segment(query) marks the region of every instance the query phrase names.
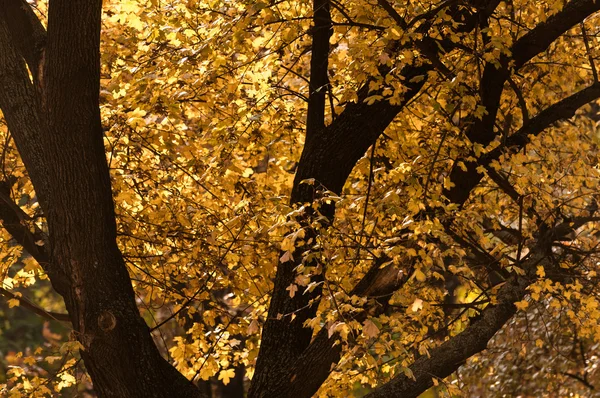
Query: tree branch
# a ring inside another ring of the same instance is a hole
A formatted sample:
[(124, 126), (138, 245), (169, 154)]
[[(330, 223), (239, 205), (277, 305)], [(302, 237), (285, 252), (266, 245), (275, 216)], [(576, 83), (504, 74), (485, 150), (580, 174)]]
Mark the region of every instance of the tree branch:
[(26, 0), (0, 0), (0, 9), (2, 9), (13, 41), (16, 45), (21, 55), (26, 61), (36, 84), (40, 83), (41, 66), (47, 38), (45, 29)]
[(496, 136), (494, 126), (505, 82), (510, 76), (510, 67), (516, 72), (527, 62), (542, 52), (546, 50), (548, 46), (569, 29), (600, 9), (600, 3), (593, 0), (572, 0), (562, 10), (541, 23), (514, 43), (510, 51), (511, 56), (503, 54), (498, 61), (500, 68), (493, 62), (486, 63), (480, 85), (481, 106), (485, 107), (485, 113), (481, 119), (475, 118), (465, 134), (471, 142), (486, 146), (492, 142)]
[[(0, 108), (15, 140), (16, 145), (23, 160), (26, 165), (41, 164), (46, 147), (40, 139), (40, 131), (43, 124), (36, 105), (36, 93), (30, 80), (26, 65), (17, 48), (13, 43), (7, 20), (10, 17), (4, 8), (0, 7)], [(45, 178), (45, 170), (40, 170), (38, 174), (32, 169), (30, 174), (38, 195), (42, 208), (47, 204), (43, 202), (49, 186)]]
[(409, 368), (413, 377), (400, 374), (365, 397), (380, 398), (393, 396), (415, 398), (432, 386), (434, 378), (443, 379), (454, 372), (470, 357), (486, 349), (488, 342), (495, 334), (516, 313), (516, 308), (513, 303), (521, 300), (526, 296), (528, 286), (535, 277), (536, 266), (546, 258), (551, 248), (552, 241), (546, 236), (538, 241), (528, 257), (521, 266), (526, 272), (526, 276), (514, 275), (501, 286), (496, 298), (497, 304), (488, 306), (481, 312), (480, 317), (459, 334), (453, 337), (438, 347), (429, 351), (429, 355), (418, 358)]
[(5, 181), (0, 181), (0, 218), (4, 227), (19, 244), (46, 270), (50, 263), (49, 254), (44, 245), (48, 242), (47, 236), (34, 225), (34, 232), (31, 232), (26, 223), (28, 219), (28, 215), (21, 210), (19, 206), (12, 201), (9, 196), (10, 192), (10, 184)]
[[(331, 367), (339, 361), (343, 346), (337, 333), (330, 334), (327, 327), (323, 327), (316, 335), (288, 372), (285, 377), (273, 383), (271, 389), (275, 396), (287, 396), (300, 398), (313, 396), (331, 372)], [(392, 293), (399, 289), (409, 280), (412, 273), (407, 268), (403, 273), (396, 264), (390, 264), (380, 269), (382, 265), (390, 260), (386, 257), (376, 258), (370, 270), (361, 280), (349, 294), (350, 297), (354, 296), (373, 297), (378, 302), (377, 298), (381, 298), (385, 301), (389, 299)], [(354, 321), (363, 322), (370, 315), (370, 307), (348, 316)]]
[[(407, 89), (401, 103), (394, 105), (385, 100), (367, 104), (364, 100), (370, 95), (368, 82), (358, 90), (358, 103), (349, 103), (333, 123), (313, 135), (307, 135), (306, 141), (295, 177), (291, 197), (292, 204), (312, 203), (319, 198), (319, 190), (324, 188), (339, 194), (353, 167), (404, 107), (421, 89), (427, 80), (428, 74), (436, 66), (426, 62), (421, 65), (407, 65), (400, 72)], [(312, 343), (304, 356), (300, 354), (309, 346), (312, 331), (307, 329), (298, 334), (307, 319), (314, 317), (320, 297), (313, 293), (290, 298), (286, 289), (295, 279), (295, 262), (287, 262), (278, 265), (268, 319), (262, 334), (263, 339), (256, 372), (249, 392), (250, 397), (258, 396), (258, 384), (262, 383), (276, 390), (262, 390), (264, 395), (287, 396), (297, 387), (281, 390), (277, 388), (290, 383), (289, 377), (295, 369), (316, 360), (319, 364), (307, 374), (296, 373), (294, 386), (300, 386), (300, 396), (311, 396), (326, 378), (331, 365), (339, 360), (338, 347), (332, 347), (330, 339), (319, 340), (326, 351), (319, 352)], [(335, 210), (333, 206), (321, 206), (320, 213), (331, 221)], [(471, 20), (473, 29), (479, 20), (480, 14), (467, 14), (467, 21), (460, 21), (466, 25)], [(258, 363), (268, 360), (270, 372), (258, 371)], [(377, 277), (379, 272), (397, 274), (398, 270), (394, 268), (376, 271), (368, 277)], [(291, 322), (285, 317), (278, 319), (276, 315), (294, 313), (297, 317)], [(430, 39), (426, 36), (418, 46), (430, 46)], [(315, 179), (314, 185), (300, 183), (307, 179)], [(303, 358), (302, 363), (295, 361), (290, 364), (289, 358)], [(462, 12), (457, 12), (457, 18), (465, 18)], [(437, 46), (431, 46), (435, 51), (443, 51)], [(321, 355), (323, 360), (315, 359), (314, 355)], [(485, 10), (491, 14), (495, 7)], [(495, 0), (491, 2), (497, 6), (500, 2)], [(318, 377), (312, 377), (315, 372), (319, 373)]]
[(52, 285), (63, 297), (77, 338), (84, 348), (81, 354), (98, 394), (105, 396), (158, 397), (171, 396), (174, 390), (180, 397), (198, 397), (202, 395), (196, 387), (163, 358), (155, 345), (145, 322), (140, 316), (129, 274), (116, 241), (116, 224), (109, 171), (105, 154), (99, 104), (100, 70), (100, 41), (102, 0), (50, 1), (48, 14), (49, 28), (39, 89), (35, 91), (22, 57), (9, 31), (7, 10), (0, 7), (0, 106), (32, 182), (48, 224), (51, 251), (48, 272)]
[(519, 69), (527, 62), (537, 55), (546, 50), (550, 44), (567, 31), (587, 18), (594, 13), (600, 10), (600, 3), (595, 0), (572, 0), (566, 4), (562, 10), (555, 14), (549, 17), (546, 21), (539, 24), (534, 28), (514, 43), (511, 51), (515, 71)]
[[(309, 294), (297, 294), (291, 297), (287, 289), (294, 282), (295, 274), (294, 269), (303, 262), (303, 252), (310, 250), (318, 233), (312, 225), (314, 213), (308, 210), (297, 219), (305, 233), (304, 241), (313, 243), (297, 247), (293, 253), (293, 259), (279, 263), (277, 270), (275, 283), (267, 318), (262, 332), (261, 349), (257, 359), (255, 375), (248, 396), (255, 396), (258, 391), (264, 391), (273, 381), (274, 375), (284, 369), (288, 359), (298, 357), (309, 343), (312, 335), (312, 329), (304, 327), (304, 320), (311, 316), (319, 304), (310, 302), (322, 294), (322, 284), (318, 283), (316, 289)], [(329, 90), (328, 63), (330, 46), (329, 41), (333, 31), (329, 0), (313, 0), (312, 48), (306, 135), (306, 140), (310, 141), (325, 129), (325, 117), (326, 95)], [(324, 279), (325, 269), (313, 275), (313, 281), (319, 282)], [(299, 204), (307, 199), (291, 196), (291, 204)], [(306, 265), (319, 269), (318, 259), (313, 259)], [(287, 314), (294, 314), (294, 318), (290, 320)], [(332, 218), (334, 214), (326, 214), (327, 218)]]
[[(476, 161), (464, 161), (466, 171), (455, 165), (449, 177), (455, 186), (444, 189), (443, 195), (453, 203), (460, 205), (464, 204), (473, 188), (483, 179), (483, 175), (476, 170), (481, 166), (488, 168), (492, 161), (497, 160), (505, 153), (516, 153), (529, 143), (532, 136), (537, 136), (550, 126), (559, 121), (571, 118), (579, 108), (600, 97), (600, 84), (596, 83), (565, 98), (542, 111), (523, 125), (519, 130), (508, 137), (504, 145), (496, 148), (481, 157)], [(455, 164), (462, 160), (458, 159)]]
[(306, 133), (307, 137), (314, 135), (325, 126), (325, 112), (326, 94), (329, 89), (328, 67), (329, 47), (330, 49), (329, 41), (333, 32), (329, 0), (313, 0), (313, 17), (314, 25), (311, 30), (313, 39), (312, 41), (310, 73), (309, 96)]
[[(550, 106), (528, 121), (516, 132), (507, 138), (505, 145), (496, 148), (483, 156), (477, 161), (471, 161), (457, 160), (450, 174), (450, 178), (454, 186), (444, 189), (443, 195), (453, 203), (461, 205), (466, 201), (472, 190), (481, 180), (484, 176), (477, 171), (479, 166), (487, 167), (493, 161), (499, 159), (501, 155), (508, 151), (514, 153), (520, 150), (531, 140), (530, 136), (537, 136), (553, 124), (561, 120), (571, 118), (580, 107), (600, 97), (600, 85), (596, 83)], [(464, 162), (466, 171), (457, 165), (460, 161)]]
[(15, 294), (3, 288), (0, 288), (0, 295), (1, 295), (9, 299), (15, 299), (19, 300), (21, 306), (41, 316), (46, 319), (50, 320), (54, 320), (64, 322), (70, 322), (70, 316), (65, 313), (58, 313), (44, 310), (26, 298)]
[[(342, 347), (336, 334), (329, 336), (328, 331), (324, 328), (313, 339), (310, 345), (296, 362), (292, 370), (280, 386), (281, 390), (274, 390), (282, 394), (297, 397), (309, 397), (316, 392), (321, 384), (328, 376), (330, 372), (330, 365), (338, 362)], [(600, 88), (595, 85), (570, 96), (555, 104), (531, 119), (530, 123), (513, 136), (523, 134), (527, 135), (534, 131), (538, 134), (544, 129), (557, 121), (572, 115), (575, 110), (596, 98), (600, 97)], [(393, 292), (402, 286), (402, 280), (411, 274), (406, 271), (402, 277), (397, 277), (399, 270), (398, 266), (392, 265), (379, 269), (386, 259), (382, 258), (376, 261), (371, 269), (350, 294), (355, 295), (369, 295), (376, 280), (397, 280), (397, 284), (382, 283), (377, 290), (383, 289), (387, 292)], [(504, 319), (500, 325), (504, 324), (514, 313), (512, 303), (501, 305), (486, 317), (497, 321), (482, 324), (461, 338), (470, 345), (480, 331), (488, 334), (482, 336), (490, 336), (485, 342), (498, 330), (500, 321)], [(444, 355), (463, 344), (456, 342), (449, 348), (439, 351)], [(563, 236), (562, 229), (557, 227), (549, 235), (556, 239), (558, 235)], [(498, 152), (492, 151), (487, 155), (493, 155), (494, 159), (498, 158), (503, 151), (499, 147)], [(366, 313), (355, 314), (353, 319), (362, 320)], [(516, 138), (512, 141), (507, 141), (510, 146), (520, 145)], [(474, 188), (483, 176), (477, 173), (479, 179), (476, 184), (472, 180), (470, 189)], [(435, 353), (431, 351), (432, 361), (427, 362), (429, 367), (434, 361)], [(523, 297), (525, 291), (515, 285), (515, 292), (521, 291)], [(384, 278), (381, 274), (390, 274), (392, 278)], [(428, 381), (424, 379), (427, 383), (431, 383), (431, 375)], [(488, 165), (492, 159), (486, 158)], [(426, 360), (421, 358), (419, 364)], [(538, 126), (535, 130), (531, 126)]]
[(508, 150), (512, 153), (517, 152), (530, 142), (532, 137), (538, 136), (547, 128), (559, 121), (569, 119), (573, 117), (578, 109), (596, 99), (600, 98), (600, 83), (595, 83), (590, 86), (567, 97), (554, 104), (540, 112), (532, 119), (527, 122), (517, 131), (507, 138), (504, 148), (501, 146), (482, 156), (481, 164), (488, 164), (493, 160), (499, 159), (500, 155)]
[(378, 3), (388, 14), (396, 23), (399, 27), (405, 30), (409, 27), (408, 26), (405, 20), (398, 13), (390, 3), (386, 0), (377, 0)]

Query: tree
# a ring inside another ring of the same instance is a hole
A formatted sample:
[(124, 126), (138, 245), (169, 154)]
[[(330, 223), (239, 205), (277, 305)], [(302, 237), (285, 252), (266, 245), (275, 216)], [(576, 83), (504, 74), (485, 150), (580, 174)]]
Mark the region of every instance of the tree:
[[(0, 107), (6, 123), (0, 214), (6, 232), (7, 264), (28, 262), (18, 274), (5, 277), (4, 286), (29, 286), (46, 276), (63, 300), (72, 328), (69, 349), (78, 349), (97, 395), (121, 397), (204, 396), (201, 381), (215, 376), (224, 384), (248, 371), (248, 397), (335, 395), (359, 394), (357, 382), (369, 397), (415, 397), (452, 375), (503, 330), (494, 343), (508, 350), (519, 345), (502, 337), (517, 329), (523, 312), (537, 320), (535, 346), (541, 348), (557, 340), (544, 336), (543, 328), (561, 333), (564, 344), (579, 343), (581, 356), (564, 373), (546, 376), (571, 380), (570, 391), (590, 387), (585, 346), (597, 343), (596, 237), (598, 176), (594, 105), (600, 94), (595, 61), (598, 51), (597, 13), (600, 3), (590, 0), (542, 4), (530, 1), (357, 2), (314, 0), (309, 8), (305, 2), (120, 1), (103, 5), (101, 0), (51, 0), (34, 8), (24, 0), (0, 0)], [(43, 380), (13, 370), (11, 391), (50, 393)], [(4, 294), (30, 308), (46, 312), (5, 288)], [(483, 374), (477, 363), (467, 363), (465, 374)], [(561, 321), (542, 321), (545, 313)], [(15, 242), (31, 257), (23, 257)], [(568, 333), (559, 325), (574, 325)]]

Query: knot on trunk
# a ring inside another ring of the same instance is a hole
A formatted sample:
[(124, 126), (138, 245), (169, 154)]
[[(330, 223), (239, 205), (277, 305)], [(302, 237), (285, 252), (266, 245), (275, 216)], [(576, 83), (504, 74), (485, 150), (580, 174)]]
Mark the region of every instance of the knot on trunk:
[(102, 311), (102, 312), (98, 318), (98, 324), (101, 330), (105, 332), (108, 332), (114, 329), (117, 323), (116, 317), (109, 311), (104, 310), (106, 311)]

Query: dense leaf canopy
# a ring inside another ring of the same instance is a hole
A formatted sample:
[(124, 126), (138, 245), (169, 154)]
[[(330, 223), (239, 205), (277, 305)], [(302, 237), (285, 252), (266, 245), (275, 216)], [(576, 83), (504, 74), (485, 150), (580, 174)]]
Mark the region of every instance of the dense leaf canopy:
[[(248, 0), (104, 0), (102, 15), (79, 0), (0, 0), (0, 197), (1, 294), (0, 393), (11, 397), (92, 394), (143, 397), (130, 380), (162, 377), (174, 396), (192, 396), (182, 375), (198, 387), (198, 395), (270, 397), (417, 396), (422, 393), (474, 396), (587, 396), (600, 385), (599, 268), (599, 111), (600, 3), (592, 0), (546, 1), (522, 0), (405, 1), (377, 0), (252, 1)], [(109, 372), (111, 349), (138, 344), (142, 354), (121, 350), (124, 359)], [(116, 374), (124, 374), (122, 390), (108, 388)], [(150, 332), (134, 313), (136, 305)]]

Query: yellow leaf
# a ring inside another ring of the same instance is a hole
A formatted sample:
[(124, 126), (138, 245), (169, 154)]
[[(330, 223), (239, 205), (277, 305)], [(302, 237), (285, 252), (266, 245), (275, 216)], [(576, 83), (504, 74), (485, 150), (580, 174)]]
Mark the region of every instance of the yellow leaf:
[(290, 297), (293, 298), (298, 290), (298, 286), (295, 284), (291, 284), (285, 289), (290, 292), (289, 293)]
[(423, 300), (416, 298), (413, 303), (411, 307), (412, 312), (416, 312), (423, 308)]
[(420, 269), (416, 269), (414, 272), (415, 277), (419, 282), (423, 282), (426, 280), (426, 276)]
[(535, 343), (536, 347), (541, 348), (543, 347), (543, 341), (540, 339), (536, 339)]
[(65, 372), (61, 373), (60, 373), (59, 377), (61, 381), (58, 383), (57, 388), (59, 391), (65, 388), (72, 386), (76, 381), (75, 377), (69, 373)]
[(223, 370), (219, 373), (218, 380), (222, 380), (225, 385), (229, 384), (230, 380), (235, 376), (235, 370), (233, 369), (226, 369), (228, 370)]
[(527, 307), (528, 309), (529, 303), (525, 300), (521, 300), (523, 301), (515, 302), (514, 305), (516, 306), (517, 310), (525, 310)]
[(8, 301), (9, 308), (11, 308), (16, 307), (20, 305), (20, 301), (18, 299), (14, 298), (10, 299)]
[(247, 329), (247, 334), (251, 335), (255, 333), (259, 330), (259, 326), (257, 321), (254, 318), (250, 323)]
[(545, 273), (544, 267), (542, 265), (538, 265), (537, 268), (536, 274), (541, 278), (544, 278), (546, 274)]
[(28, 356), (29, 357), (25, 357), (23, 361), (26, 364), (32, 366), (36, 363), (36, 359), (34, 357)]
[(294, 260), (293, 259), (293, 257), (291, 251), (286, 251), (280, 258), (280, 262), (283, 263)]
[(57, 361), (61, 360), (63, 358), (60, 356), (47, 356), (49, 357), (45, 357), (45, 361), (50, 364), (52, 364)]
[(255, 171), (251, 168), (246, 168), (242, 174), (242, 177), (247, 178), (251, 176), (254, 172)]

